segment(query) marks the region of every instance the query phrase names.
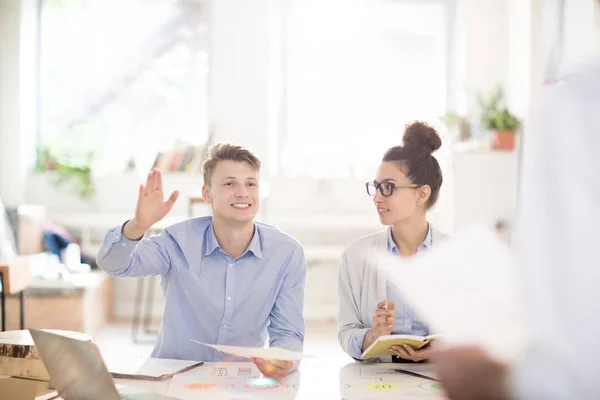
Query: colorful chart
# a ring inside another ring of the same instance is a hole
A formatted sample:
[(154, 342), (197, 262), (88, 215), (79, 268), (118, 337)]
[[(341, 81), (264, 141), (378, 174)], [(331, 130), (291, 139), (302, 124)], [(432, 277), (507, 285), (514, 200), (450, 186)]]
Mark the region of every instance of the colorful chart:
[(204, 393), (212, 400), (311, 400), (322, 399), (377, 400), (401, 399), (406, 400), (440, 400), (444, 399), (442, 390), (438, 382), (425, 380), (414, 376), (394, 372), (394, 364), (376, 364), (350, 363), (341, 368), (325, 366), (315, 362), (313, 367), (306, 361), (299, 371), (280, 381), (262, 377), (257, 368), (251, 363), (229, 363), (209, 364), (204, 368), (199, 368), (174, 377), (169, 386), (168, 395), (182, 399), (196, 399)]
[(228, 371), (229, 368), (227, 367), (213, 367), (212, 370), (212, 376), (215, 377), (225, 377), (229, 376)]
[(216, 387), (216, 385), (212, 383), (189, 383), (184, 385), (184, 387), (188, 389), (211, 389)]
[(427, 382), (429, 383), (424, 383), (418, 386), (421, 388), (425, 390), (432, 391), (441, 391), (442, 389), (441, 384), (437, 382)]
[(264, 379), (259, 379), (251, 380), (246, 383), (234, 384), (233, 386), (235, 389), (247, 391), (259, 391), (261, 392), (266, 391), (270, 391), (282, 388), (284, 389), (287, 388), (287, 385), (281, 384), (276, 381), (271, 379), (267, 379), (263, 378)]
[(394, 384), (382, 383), (384, 384), (374, 384), (366, 386), (370, 389), (375, 390), (389, 390), (398, 389), (399, 387), (398, 385)]

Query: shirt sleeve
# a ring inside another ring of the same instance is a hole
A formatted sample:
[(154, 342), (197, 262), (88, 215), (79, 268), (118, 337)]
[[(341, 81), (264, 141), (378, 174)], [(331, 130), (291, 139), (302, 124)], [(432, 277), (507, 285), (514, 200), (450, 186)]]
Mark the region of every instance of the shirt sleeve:
[(164, 233), (151, 237), (144, 236), (141, 240), (130, 240), (122, 234), (122, 229), (124, 225), (119, 225), (107, 231), (101, 248), (97, 257), (97, 263), (104, 271), (113, 276), (122, 277), (135, 277), (155, 275), (167, 275), (170, 270), (170, 260), (167, 248), (167, 244), (170, 239), (169, 235)]
[(600, 283), (597, 250), (600, 239), (600, 230), (595, 225), (600, 219), (600, 158), (597, 154), (600, 144), (600, 85), (596, 83), (594, 96), (589, 82), (581, 87), (562, 84), (544, 90), (540, 111), (525, 147), (518, 228), (517, 245), (522, 267), (526, 319), (529, 323), (531, 342), (521, 360), (513, 365), (509, 380), (516, 399), (543, 399), (556, 400), (600, 398), (600, 381), (597, 377), (600, 366), (600, 346), (596, 343), (600, 333), (598, 290)]
[[(302, 247), (297, 246), (292, 253), (288, 263), (287, 271), (284, 275), (282, 285), (270, 315), (270, 323), (268, 327), (268, 331), (270, 340), (270, 347), (277, 347), (284, 348), (295, 351), (303, 351), (303, 344), (305, 332), (305, 325), (303, 313), (305, 293), (306, 273), (306, 261)], [(295, 362), (293, 370), (298, 368), (300, 362)]]
[(340, 264), (338, 289), (339, 291), (339, 298), (338, 339), (343, 351), (355, 359), (360, 360), (362, 355), (362, 344), (365, 336), (370, 328), (364, 326), (360, 313), (358, 301), (354, 296), (346, 254), (344, 254)]

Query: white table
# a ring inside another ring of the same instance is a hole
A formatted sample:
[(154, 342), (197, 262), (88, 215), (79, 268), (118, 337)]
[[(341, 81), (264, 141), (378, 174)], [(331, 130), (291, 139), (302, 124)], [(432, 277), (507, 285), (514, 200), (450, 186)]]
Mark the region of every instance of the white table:
[(352, 362), (344, 365), (338, 362), (321, 359), (304, 360), (299, 371), (278, 382), (268, 379), (261, 378), (260, 373), (252, 363), (205, 363), (205, 365), (176, 376), (169, 381), (155, 382), (124, 380), (116, 380), (117, 384), (139, 387), (158, 393), (182, 399), (198, 399), (235, 400), (263, 399), (300, 400), (342, 399), (353, 400), (403, 399), (436, 400), (444, 398), (438, 383), (434, 381), (394, 372), (394, 368), (399, 368), (400, 364), (366, 364)]

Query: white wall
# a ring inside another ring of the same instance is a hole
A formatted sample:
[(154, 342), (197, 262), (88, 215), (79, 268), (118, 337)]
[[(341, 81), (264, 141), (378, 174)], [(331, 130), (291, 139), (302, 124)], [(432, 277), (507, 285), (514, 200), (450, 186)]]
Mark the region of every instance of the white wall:
[[(263, 159), (266, 173), (273, 169), (280, 102), (279, 88), (281, 74), (279, 9), (277, 0), (215, 0), (210, 2), (210, 73), (209, 104), (214, 141), (240, 141), (255, 150)], [(507, 84), (511, 104), (520, 112), (528, 102), (521, 92), (531, 79), (530, 53), (535, 47), (522, 36), (532, 29), (527, 0), (456, 0), (457, 23), (454, 85), (457, 89), (485, 91), (498, 83)], [(46, 175), (29, 177), (26, 187), (23, 166), (33, 148), (31, 127), (13, 116), (27, 107), (4, 106), (21, 94), (13, 78), (19, 63), (5, 61), (18, 53), (15, 39), (7, 40), (6, 30), (15, 37), (15, 21), (3, 9), (0, 13), (0, 80), (0, 113), (9, 111), (8, 115), (0, 114), (0, 189), (0, 195), (14, 195), (14, 201), (20, 201), (22, 192), (26, 192), (25, 201), (44, 204), (50, 208), (48, 214), (88, 211), (131, 215), (135, 206), (137, 187), (142, 178), (132, 174), (107, 176), (97, 179), (97, 194), (90, 202), (83, 202), (54, 188)], [(294, 180), (270, 177), (268, 172), (265, 177), (271, 184), (268, 212), (282, 223), (290, 216), (307, 224), (301, 235), (303, 241), (315, 245), (328, 242), (337, 230), (337, 244), (343, 244), (367, 230), (378, 228), (378, 222), (369, 197), (364, 194), (362, 181)], [(486, 174), (502, 174), (505, 183), (511, 181), (514, 171), (495, 166), (486, 172), (478, 169), (495, 162), (491, 159), (472, 163), (465, 159), (454, 165), (451, 154), (443, 162), (448, 167), (445, 183), (444, 202), (431, 217), (451, 233), (454, 218), (460, 223), (473, 217), (494, 218), (507, 203), (496, 203), (495, 209), (471, 207), (469, 201), (477, 200), (480, 187), (472, 182), (482, 182)], [(180, 189), (183, 193), (173, 213), (184, 216), (187, 208), (186, 197), (200, 189), (201, 177), (169, 173), (165, 178), (166, 190)], [(130, 315), (131, 282), (117, 284), (117, 299), (125, 316)], [(322, 216), (333, 216), (323, 228), (327, 231), (317, 236), (310, 228), (323, 221)], [(335, 268), (328, 270), (327, 275), (311, 274), (318, 282), (335, 281)], [(474, 101), (472, 97), (462, 96), (457, 102), (464, 109)], [(12, 4), (10, 12), (23, 15), (12, 0), (0, 0), (0, 4)], [(478, 203), (499, 201), (489, 191), (490, 198), (479, 198)], [(453, 180), (460, 199), (451, 189)], [(11, 133), (16, 131), (21, 132), (16, 140)], [(21, 78), (30, 73), (22, 69)], [(16, 183), (17, 191), (7, 187)], [(510, 207), (500, 212), (510, 213)], [(18, 32), (19, 41), (25, 36)], [(338, 226), (329, 221), (340, 221)], [(325, 302), (317, 296), (315, 301)]]
[[(508, 77), (508, 60), (510, 24), (508, 10), (508, 0), (488, 0), (482, 1), (458, 0), (457, 5), (462, 20), (458, 28), (461, 32), (461, 39), (464, 43), (464, 70), (460, 72), (464, 80), (464, 87), (472, 91), (487, 91), (497, 84), (506, 84)], [(475, 101), (471, 95), (467, 100), (469, 105)]]
[(279, 39), (280, 35), (278, 0), (254, 0), (250, 1), (228, 0), (210, 1), (209, 10), (209, 63), (210, 67), (209, 84), (209, 103), (210, 127), (215, 136), (215, 142), (226, 141), (242, 143), (257, 153), (261, 158), (265, 167), (265, 172), (270, 170), (272, 157), (270, 143), (275, 139), (278, 120), (280, 67)]
[[(265, 163), (265, 174), (274, 160), (270, 151), (275, 141), (279, 102), (278, 90), (280, 74), (279, 29), (277, 22), (280, 11), (275, 0), (258, 0), (250, 2), (241, 2), (233, 0), (210, 1), (210, 102), (211, 126), (215, 134), (214, 141), (235, 141), (244, 143), (259, 153)], [(511, 15), (508, 11), (507, 0), (472, 1), (457, 0), (457, 12), (460, 16), (457, 38), (462, 44), (458, 45), (457, 63), (455, 79), (459, 88), (486, 90), (498, 83), (505, 83), (509, 78), (509, 62), (506, 53), (510, 48), (508, 35)], [(271, 183), (271, 199), (268, 205), (271, 212), (337, 213), (341, 215), (351, 212), (370, 216), (372, 211), (368, 200), (363, 193), (362, 182), (346, 181), (320, 181), (275, 179), (266, 177)], [(128, 212), (135, 204), (135, 188), (140, 179), (133, 175), (103, 178), (98, 181), (99, 195), (89, 204), (53, 196), (53, 191), (41, 190), (39, 179), (35, 178), (28, 186), (28, 201), (44, 202), (53, 208), (63, 211), (92, 210), (116, 212)], [(182, 189), (184, 195), (200, 188), (201, 182), (193, 178), (171, 175), (166, 177), (167, 187)], [(109, 187), (110, 182), (120, 189), (118, 197)], [(176, 212), (185, 212), (185, 201), (181, 201)]]
[(454, 169), (455, 173), (454, 190), (454, 207), (455, 227), (457, 229), (474, 222), (483, 222), (493, 227), (495, 223), (501, 220), (510, 223), (515, 216), (517, 203), (517, 177), (518, 169), (516, 152), (486, 151), (477, 152), (473, 151), (458, 152), (454, 153)]

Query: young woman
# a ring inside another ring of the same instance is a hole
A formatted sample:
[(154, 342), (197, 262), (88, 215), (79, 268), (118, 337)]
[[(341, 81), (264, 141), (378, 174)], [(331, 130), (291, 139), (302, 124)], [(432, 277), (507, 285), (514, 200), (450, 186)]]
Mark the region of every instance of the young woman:
[[(443, 180), (440, 166), (432, 154), (441, 147), (441, 140), (436, 130), (423, 122), (413, 122), (406, 126), (403, 139), (403, 145), (390, 148), (385, 154), (374, 181), (366, 183), (367, 193), (373, 197), (375, 207), (382, 224), (389, 228), (359, 239), (349, 245), (342, 255), (339, 279), (339, 290), (340, 300), (338, 337), (343, 350), (355, 359), (360, 359), (363, 352), (380, 336), (395, 334), (428, 335), (429, 330), (426, 322), (421, 320), (404, 301), (396, 288), (381, 276), (369, 257), (369, 251), (387, 251), (402, 257), (409, 257), (436, 245), (444, 236), (427, 221), (426, 213), (436, 203)], [(383, 357), (380, 361), (407, 362), (418, 362), (429, 358), (430, 348), (416, 351), (409, 347), (394, 346), (389, 350), (393, 357)]]

